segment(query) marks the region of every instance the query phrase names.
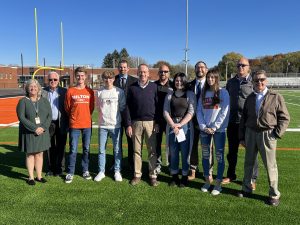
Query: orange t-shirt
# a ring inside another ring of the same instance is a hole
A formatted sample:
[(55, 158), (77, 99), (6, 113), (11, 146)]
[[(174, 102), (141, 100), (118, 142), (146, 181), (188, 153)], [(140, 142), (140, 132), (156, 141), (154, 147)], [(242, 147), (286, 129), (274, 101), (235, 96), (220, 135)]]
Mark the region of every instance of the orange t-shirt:
[(66, 94), (65, 101), (65, 109), (69, 116), (69, 124), (70, 128), (80, 129), (81, 128), (90, 128), (92, 124), (91, 117), (92, 112), (93, 114), (94, 106), (94, 94), (93, 90), (87, 87), (83, 89), (79, 89), (75, 87), (70, 87), (72, 88), (69, 88)]

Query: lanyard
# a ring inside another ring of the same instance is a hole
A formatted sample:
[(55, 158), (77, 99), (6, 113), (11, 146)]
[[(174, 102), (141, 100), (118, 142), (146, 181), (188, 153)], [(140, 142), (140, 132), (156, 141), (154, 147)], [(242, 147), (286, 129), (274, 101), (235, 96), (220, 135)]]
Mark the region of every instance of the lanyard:
[(38, 100), (35, 102), (34, 102), (29, 98), (28, 98), (32, 104), (35, 110), (36, 114), (37, 117), (39, 111)]

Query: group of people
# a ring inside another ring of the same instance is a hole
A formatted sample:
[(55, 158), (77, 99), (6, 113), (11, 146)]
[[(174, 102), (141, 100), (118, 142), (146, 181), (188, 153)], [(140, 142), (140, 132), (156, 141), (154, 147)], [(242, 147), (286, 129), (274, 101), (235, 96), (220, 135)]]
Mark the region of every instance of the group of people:
[[(114, 157), (114, 179), (118, 182), (122, 181), (122, 137), (125, 132), (127, 138), (128, 154), (128, 169), (134, 173), (130, 185), (136, 185), (140, 183), (142, 175), (142, 147), (145, 140), (148, 153), (150, 186), (158, 186), (157, 177), (162, 167), (162, 153), (161, 148), (164, 132), (166, 137), (166, 160), (171, 176), (170, 186), (186, 187), (189, 180), (195, 179), (198, 163), (198, 153), (202, 151), (202, 163), (205, 182), (201, 189), (204, 193), (211, 190), (211, 195), (219, 195), (222, 190), (221, 186), (236, 180), (236, 169), (239, 144), (245, 147), (244, 177), (242, 191), (238, 193), (239, 197), (248, 197), (256, 187), (256, 180), (258, 173), (257, 153), (260, 152), (267, 171), (269, 186), (269, 204), (278, 206), (280, 194), (278, 190), (278, 173), (276, 159), (276, 140), (282, 136), (289, 124), (289, 115), (282, 96), (267, 88), (267, 73), (262, 70), (251, 75), (249, 61), (243, 57), (237, 63), (238, 74), (228, 81), (225, 88), (220, 87), (220, 76), (217, 70), (208, 68), (205, 62), (200, 61), (195, 64), (196, 78), (189, 83), (184, 73), (176, 73), (172, 81), (170, 77), (170, 68), (165, 64), (159, 65), (159, 79), (153, 83), (149, 79), (149, 67), (145, 64), (138, 65), (138, 79), (128, 74), (130, 69), (126, 60), (120, 61), (118, 68), (119, 74), (115, 76), (114, 72), (106, 70), (102, 75), (104, 85), (95, 93), (85, 84), (86, 72), (80, 67), (75, 69), (76, 85), (67, 90), (59, 86), (59, 75), (53, 71), (48, 74), (49, 86), (43, 90), (37, 81), (33, 79), (28, 81), (25, 88), (27, 95), (18, 102), (17, 114), (20, 121), (19, 138), (19, 148), (26, 153), (26, 165), (29, 173), (28, 184), (33, 185), (37, 182), (48, 182), (42, 177), (43, 152), (47, 151), (48, 171), (46, 175), (62, 175), (66, 170), (65, 183), (71, 183), (74, 177), (79, 138), (82, 134), (82, 175), (84, 179), (92, 179), (89, 170), (89, 152), (92, 129), (92, 114), (95, 107), (98, 111), (99, 140), (98, 173), (94, 180), (98, 182), (105, 178), (106, 160), (106, 147), (108, 136), (112, 138)], [(224, 152), (227, 132), (228, 143), (228, 165), (227, 176), (223, 178), (225, 167)], [(213, 177), (214, 153), (217, 161), (216, 181), (212, 189)], [(65, 146), (68, 131), (70, 150), (65, 164)], [(182, 166), (180, 177), (179, 158)], [(33, 176), (36, 169), (36, 177)]]

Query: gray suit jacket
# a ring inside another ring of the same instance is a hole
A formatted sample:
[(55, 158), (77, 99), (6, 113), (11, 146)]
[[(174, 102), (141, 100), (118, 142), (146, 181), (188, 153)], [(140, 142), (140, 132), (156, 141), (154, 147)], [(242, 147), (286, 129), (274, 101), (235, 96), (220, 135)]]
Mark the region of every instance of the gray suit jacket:
[[(58, 87), (57, 91), (59, 96), (58, 99), (59, 103), (58, 104), (58, 112), (59, 127), (61, 131), (62, 132), (68, 132), (69, 126), (69, 119), (64, 107), (65, 97), (67, 90), (67, 89), (62, 87)], [(50, 88), (48, 87), (46, 87), (42, 92), (42, 97), (46, 98), (48, 101), (48, 93), (50, 92)]]

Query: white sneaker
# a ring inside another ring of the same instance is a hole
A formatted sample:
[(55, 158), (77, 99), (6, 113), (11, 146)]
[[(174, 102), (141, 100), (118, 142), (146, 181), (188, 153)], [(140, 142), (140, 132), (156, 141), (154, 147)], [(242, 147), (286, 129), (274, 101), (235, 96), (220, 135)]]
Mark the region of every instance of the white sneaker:
[(91, 180), (92, 178), (90, 175), (89, 171), (87, 171), (83, 173), (83, 178), (87, 180)]
[(210, 193), (214, 196), (219, 195), (220, 194), (222, 190), (221, 186), (215, 186), (212, 192)]
[(105, 174), (103, 172), (99, 172), (98, 174), (94, 179), (94, 181), (98, 182), (101, 181), (104, 177), (105, 179)]
[(120, 182), (122, 181), (122, 176), (120, 172), (115, 172), (114, 179), (115, 177), (115, 181)]
[(71, 183), (73, 180), (73, 175), (71, 174), (67, 174), (65, 178), (65, 183)]
[(206, 183), (201, 187), (201, 191), (206, 193), (207, 192), (208, 192), (209, 187), (210, 189), (210, 184)]

